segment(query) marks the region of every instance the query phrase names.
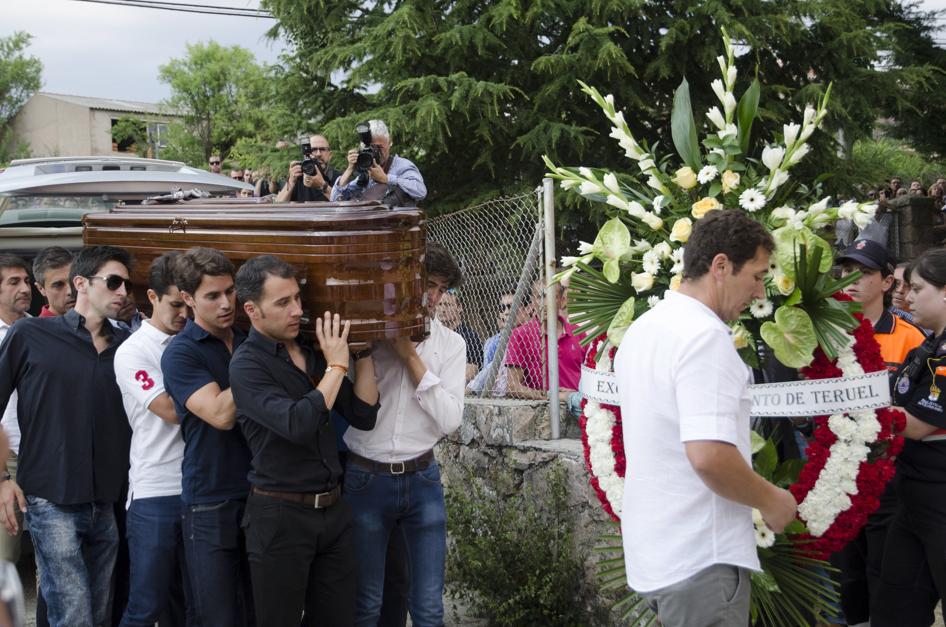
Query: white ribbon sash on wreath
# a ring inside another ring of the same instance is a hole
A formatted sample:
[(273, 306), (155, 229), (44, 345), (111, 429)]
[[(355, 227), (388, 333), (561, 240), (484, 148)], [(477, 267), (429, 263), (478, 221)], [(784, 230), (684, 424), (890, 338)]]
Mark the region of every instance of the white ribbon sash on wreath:
[[(781, 417), (830, 415), (881, 408), (890, 406), (889, 375), (885, 370), (846, 377), (749, 385), (749, 392), (752, 398), (751, 417)], [(596, 370), (582, 365), (579, 390), (586, 399), (602, 404), (618, 406), (620, 402), (616, 375), (612, 372)]]

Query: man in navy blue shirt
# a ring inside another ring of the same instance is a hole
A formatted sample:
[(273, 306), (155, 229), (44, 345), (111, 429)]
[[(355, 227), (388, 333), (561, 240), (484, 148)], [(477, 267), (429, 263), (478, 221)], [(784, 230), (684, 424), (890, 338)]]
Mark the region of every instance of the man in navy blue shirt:
[(117, 247), (97, 246), (81, 250), (72, 267), (69, 279), (76, 293), (76, 307), (60, 317), (22, 319), (11, 328), (0, 350), (0, 408), (7, 404), (14, 389), (18, 390), (18, 420), (21, 431), (17, 482), (7, 477), (0, 485), (0, 521), (11, 534), (17, 531), (16, 508), (25, 513), (35, 547), (41, 588), (48, 605), (48, 620), (52, 626), (106, 625), (112, 576), (119, 544), (113, 505), (120, 499), (128, 469), (130, 433), (112, 363), (116, 350), (129, 334), (107, 321), (117, 314), (131, 290), (129, 253)]
[(191, 601), (199, 624), (239, 627), (254, 615), (243, 531), (240, 525), (249, 489), (250, 452), (240, 429), (236, 428), (236, 412), (229, 381), (229, 364), (233, 352), (243, 341), (245, 334), (233, 326), (235, 310), (234, 266), (221, 252), (207, 248), (192, 248), (177, 259), (174, 272), (176, 283), (184, 300), (194, 313), (194, 317), (167, 347), (160, 361), (166, 390), (174, 400), (185, 444), (182, 472), (183, 531), (185, 541), (185, 556), (192, 592)]

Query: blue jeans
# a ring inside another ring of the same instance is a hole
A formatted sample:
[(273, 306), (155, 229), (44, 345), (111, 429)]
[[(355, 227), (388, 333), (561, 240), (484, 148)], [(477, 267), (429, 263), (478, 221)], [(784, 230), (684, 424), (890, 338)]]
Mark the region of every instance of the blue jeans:
[(74, 505), (57, 505), (37, 496), (27, 496), (26, 518), (34, 545), (41, 589), (47, 603), (49, 624), (53, 627), (71, 627), (81, 625), (107, 625), (112, 576), (119, 542), (112, 503), (90, 503)]
[(439, 466), (436, 462), (423, 471), (395, 475), (371, 472), (350, 461), (346, 467), (344, 497), (353, 511), (354, 543), (358, 567), (358, 586), (355, 625), (367, 627), (377, 625), (383, 596), (385, 564), (390, 535), (396, 526), (405, 539), (411, 581), (408, 604), (413, 625), (417, 627), (441, 627), (444, 623), (443, 598), (446, 551), (446, 513)]
[(245, 507), (245, 500), (228, 500), (222, 502), (184, 506), (183, 527), (185, 558), (190, 583), (192, 604), (198, 623), (203, 626), (240, 627), (253, 623), (254, 612), (244, 537), (241, 522)]
[(129, 600), (121, 621), (121, 627), (152, 627), (169, 607), (172, 597), (178, 597), (174, 607), (184, 607), (184, 593), (187, 585), (181, 519), (182, 506), (180, 496), (172, 496), (134, 499), (127, 512), (127, 537), (130, 560)]

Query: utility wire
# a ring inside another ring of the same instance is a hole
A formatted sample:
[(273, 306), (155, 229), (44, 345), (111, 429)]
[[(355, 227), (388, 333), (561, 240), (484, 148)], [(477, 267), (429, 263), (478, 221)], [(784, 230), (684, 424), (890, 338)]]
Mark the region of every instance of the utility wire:
[(195, 8), (189, 8), (185, 5), (172, 3), (138, 4), (132, 1), (118, 0), (71, 0), (77, 2), (83, 2), (136, 8), (140, 8), (202, 14), (272, 19), (276, 19), (273, 15), (267, 12), (250, 9), (245, 10), (250, 12), (233, 12), (241, 10), (230, 7), (218, 7), (211, 5), (193, 5), (196, 6), (203, 6), (209, 9), (222, 9), (220, 10), (206, 10)]

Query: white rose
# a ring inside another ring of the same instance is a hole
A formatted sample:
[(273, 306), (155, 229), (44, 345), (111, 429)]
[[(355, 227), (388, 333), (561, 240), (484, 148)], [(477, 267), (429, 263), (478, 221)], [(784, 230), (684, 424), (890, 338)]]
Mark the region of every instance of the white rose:
[(632, 287), (639, 293), (649, 290), (653, 287), (654, 279), (652, 274), (645, 272), (643, 273), (638, 273), (632, 274)]

